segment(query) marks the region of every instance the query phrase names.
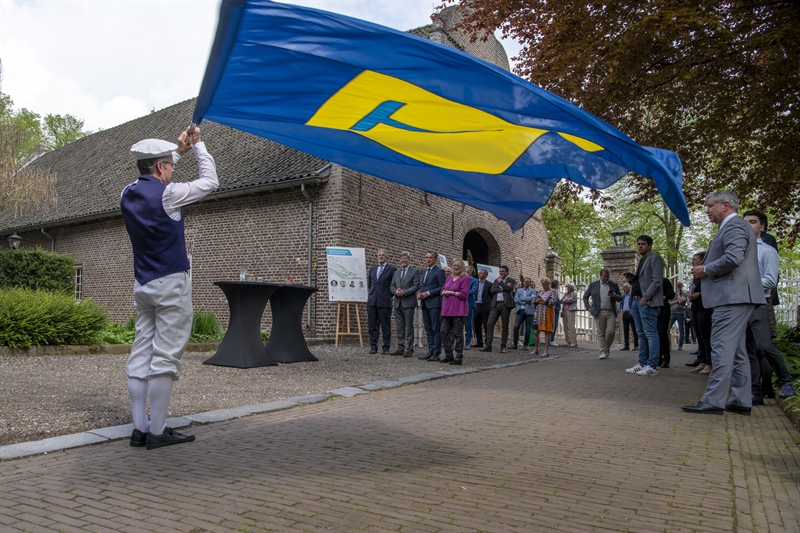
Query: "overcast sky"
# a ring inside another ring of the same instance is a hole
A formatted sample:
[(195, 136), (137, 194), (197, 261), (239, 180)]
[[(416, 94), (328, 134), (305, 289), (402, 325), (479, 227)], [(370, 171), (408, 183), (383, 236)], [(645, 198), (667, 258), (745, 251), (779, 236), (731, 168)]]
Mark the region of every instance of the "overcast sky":
[[(0, 57), (3, 67), (2, 91), (13, 99), (16, 108), (24, 107), (40, 114), (71, 114), (85, 121), (86, 129), (108, 128), (196, 96), (204, 73), (217, 22), (219, 0), (0, 0)], [(430, 16), (439, 1), (423, 0), (353, 0), (347, 1), (297, 0), (292, 3), (340, 13), (403, 30), (430, 24)], [(503, 42), (510, 57), (519, 50), (514, 43)]]

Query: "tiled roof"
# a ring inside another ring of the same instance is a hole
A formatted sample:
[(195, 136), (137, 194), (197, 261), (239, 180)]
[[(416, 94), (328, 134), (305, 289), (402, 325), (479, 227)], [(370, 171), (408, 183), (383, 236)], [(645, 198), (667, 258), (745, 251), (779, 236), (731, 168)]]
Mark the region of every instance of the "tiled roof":
[[(15, 218), (12, 210), (0, 212), (0, 232), (42, 224), (113, 213), (119, 210), (119, 197), (121, 190), (138, 176), (135, 161), (129, 151), (132, 144), (144, 138), (159, 138), (172, 141), (189, 125), (195, 103), (194, 98), (129, 122), (85, 137), (39, 157), (31, 164), (55, 172), (58, 201), (56, 209), (47, 212), (27, 210)], [(327, 165), (326, 161), (263, 138), (218, 124), (209, 122), (201, 126), (201, 136), (217, 164), (220, 186), (217, 193), (228, 193), (237, 190), (288, 181), (311, 176)], [(189, 181), (197, 177), (197, 167), (193, 154), (187, 154), (180, 162), (173, 181)]]

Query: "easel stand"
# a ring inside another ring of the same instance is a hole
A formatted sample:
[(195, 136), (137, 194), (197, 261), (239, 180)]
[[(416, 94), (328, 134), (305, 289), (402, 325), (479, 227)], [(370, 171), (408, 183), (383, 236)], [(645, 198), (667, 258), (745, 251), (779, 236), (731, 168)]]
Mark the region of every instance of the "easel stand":
[[(364, 348), (359, 314), (357, 304), (349, 302), (337, 302), (337, 309), (335, 343), (338, 348), (340, 337), (348, 336), (358, 336), (361, 348)], [(357, 331), (351, 330), (351, 320), (350, 313), (351, 305), (357, 322)], [(344, 314), (341, 313), (343, 304), (344, 306)], [(344, 324), (341, 323), (342, 319), (344, 320)]]

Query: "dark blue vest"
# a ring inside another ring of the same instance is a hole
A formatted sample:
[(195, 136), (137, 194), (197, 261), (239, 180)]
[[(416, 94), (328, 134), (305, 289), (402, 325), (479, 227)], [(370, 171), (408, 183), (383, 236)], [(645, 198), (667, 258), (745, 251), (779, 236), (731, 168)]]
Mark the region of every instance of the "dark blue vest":
[(161, 277), (190, 269), (186, 249), (184, 231), (184, 219), (176, 221), (169, 217), (163, 208), (162, 197), (166, 186), (151, 175), (141, 175), (138, 181), (128, 186), (121, 196), (121, 212), (133, 247), (135, 279), (142, 285)]

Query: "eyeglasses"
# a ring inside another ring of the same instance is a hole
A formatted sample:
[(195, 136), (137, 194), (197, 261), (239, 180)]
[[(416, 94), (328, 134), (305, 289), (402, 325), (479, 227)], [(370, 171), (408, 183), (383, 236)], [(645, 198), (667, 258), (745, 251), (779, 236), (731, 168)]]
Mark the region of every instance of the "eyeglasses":
[(174, 171), (174, 163), (175, 162), (162, 160), (159, 162), (163, 164), (161, 165), (165, 165), (167, 164), (172, 165)]

